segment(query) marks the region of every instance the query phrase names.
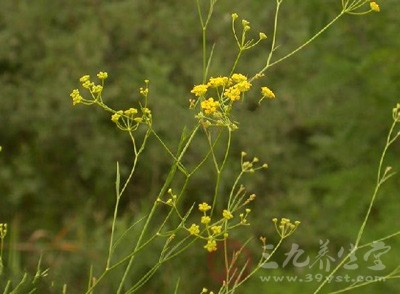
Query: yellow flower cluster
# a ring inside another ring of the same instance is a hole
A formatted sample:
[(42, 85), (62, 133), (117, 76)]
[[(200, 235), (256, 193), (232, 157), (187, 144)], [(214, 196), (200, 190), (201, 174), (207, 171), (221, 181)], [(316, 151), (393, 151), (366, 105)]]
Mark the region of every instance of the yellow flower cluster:
[(212, 252), (217, 250), (217, 245), (216, 240), (211, 237), (210, 237), (207, 242), (207, 243), (204, 247), (208, 252)]
[[(354, 15), (362, 15), (367, 14), (371, 12), (380, 12), (380, 7), (377, 1), (367, 0), (350, 0), (352, 1), (346, 0), (348, 1), (342, 1), (343, 8), (346, 13)], [(365, 3), (366, 4), (369, 3), (369, 10), (361, 10), (360, 8), (364, 7)]]
[(242, 82), (247, 81), (247, 77), (241, 74), (236, 73), (232, 75), (231, 80), (236, 83), (238, 83)]
[(251, 28), (250, 26), (250, 22), (244, 19), (241, 20), (242, 30), (241, 38), (240, 37), (236, 32), (236, 27), (235, 23), (238, 18), (239, 17), (237, 13), (234, 13), (230, 16), (232, 16), (232, 31), (235, 38), (240, 51), (244, 51), (249, 49), (255, 46), (260, 43), (260, 41), (267, 39), (267, 37), (265, 33), (260, 32), (259, 34), (259, 38), (256, 42), (252, 39), (248, 40), (246, 34)]
[(274, 92), (273, 94), (272, 90), (265, 86), (266, 87), (261, 87), (262, 98), (276, 99), (274, 98), (276, 98)]
[(380, 8), (379, 6), (376, 2), (372, 1), (371, 3), (370, 1), (370, 6), (371, 10), (376, 12), (380, 12)]
[(229, 78), (227, 77), (219, 77), (215, 78), (211, 77), (207, 85), (207, 86), (212, 88), (225, 87), (229, 82)]
[(192, 224), (190, 228), (188, 230), (191, 235), (198, 235), (200, 232), (199, 225), (193, 224)]
[(295, 229), (296, 230), (300, 223), (300, 221), (295, 221), (293, 224), (290, 219), (284, 218), (281, 219), (279, 225), (278, 223), (278, 219), (276, 218), (275, 217), (272, 221), (274, 222), (276, 230), (282, 239), (285, 238), (294, 233)]
[(242, 93), (247, 92), (251, 87), (252, 86), (250, 82), (248, 82), (247, 77), (241, 74), (233, 74), (231, 78), (231, 82), (235, 84), (229, 87), (230, 88), (225, 89), (224, 95), (230, 99), (232, 101), (236, 101), (241, 99)]
[(111, 116), (111, 120), (116, 123), (117, 121), (118, 123), (118, 121), (123, 114), (123, 112), (124, 111), (120, 110), (116, 112)]
[(243, 213), (242, 212), (239, 216), (241, 220), (240, 222), (242, 223), (240, 224), (249, 225), (248, 220), (247, 222), (247, 217), (248, 215), (251, 211), (251, 209), (247, 208), (245, 210), (245, 214)]
[(218, 101), (214, 101), (214, 98), (210, 98), (201, 102), (201, 107), (205, 114), (212, 114), (216, 112), (217, 112), (217, 108), (221, 105), (220, 104)]
[(204, 224), (208, 225), (211, 221), (211, 218), (208, 216), (205, 215), (201, 217), (201, 223)]
[(241, 152), (241, 162), (242, 170), (243, 172), (252, 173), (260, 169), (264, 169), (268, 168), (268, 164), (265, 163), (261, 165), (255, 166), (259, 161), (260, 160), (256, 157), (253, 158), (252, 161), (245, 161), (245, 156), (246, 158), (247, 154), (246, 152)]
[(207, 91), (208, 87), (208, 85), (201, 84), (199, 85), (194, 86), (192, 90), (191, 91), (194, 95), (199, 97), (204, 95)]
[(223, 218), (227, 220), (232, 219), (233, 217), (232, 213), (228, 210), (223, 210)]
[[(241, 98), (241, 94), (249, 90), (252, 85), (248, 81), (247, 77), (241, 74), (235, 73), (229, 78), (225, 76), (215, 77), (210, 78), (207, 84), (203, 84), (195, 85), (191, 91), (195, 96), (199, 97), (204, 96), (207, 92), (209, 88), (220, 88), (224, 89), (224, 96), (228, 98), (232, 101), (236, 101)], [(222, 100), (223, 97), (218, 97)]]
[(138, 113), (138, 110), (135, 108), (129, 108), (129, 109), (124, 111), (124, 115), (125, 114), (129, 116), (132, 116)]
[[(111, 119), (121, 130), (128, 131), (133, 131), (137, 129), (140, 124), (144, 124), (151, 125), (152, 121), (152, 113), (150, 109), (140, 104), (140, 109), (134, 108), (132, 107), (128, 109), (124, 110), (112, 111), (114, 112), (111, 117)], [(145, 80), (146, 87), (140, 89), (140, 94), (145, 97), (145, 104), (146, 106), (147, 96), (149, 92), (148, 86), (149, 81)], [(99, 77), (106, 78), (108, 74), (100, 72), (98, 75)], [(172, 200), (166, 204), (170, 205)], [(96, 88), (92, 87), (92, 92)], [(138, 114), (140, 110), (141, 114)]]
[(100, 71), (97, 75), (97, 76), (100, 80), (104, 80), (107, 79), (108, 75), (108, 74), (109, 73)]
[[(138, 109), (134, 108), (130, 108), (126, 110), (121, 110), (115, 111), (115, 112), (111, 117), (111, 119), (121, 130), (130, 131), (136, 130), (139, 124), (142, 123), (147, 124), (151, 124), (152, 116), (151, 111), (149, 108), (143, 107), (141, 109), (142, 114), (141, 116), (137, 116), (138, 112), (139, 113)], [(124, 124), (123, 126), (120, 121), (122, 117), (122, 123)], [(133, 121), (133, 126), (132, 124)]]
[[(170, 196), (170, 198), (166, 201), (161, 200), (163, 199), (158, 198), (157, 201), (158, 202), (159, 202), (172, 207), (176, 207), (175, 206), (177, 202), (178, 197), (177, 195), (173, 193), (172, 189), (170, 187), (167, 192)], [(193, 226), (187, 230), (192, 233), (191, 234), (197, 234), (198, 232), (196, 233), (196, 227), (193, 227)]]
[[(206, 115), (214, 115), (219, 114), (226, 112), (226, 107), (230, 102), (237, 101), (241, 98), (243, 93), (248, 91), (252, 86), (247, 77), (242, 74), (235, 73), (230, 77), (223, 76), (215, 77), (211, 77), (206, 84), (202, 84), (196, 85), (192, 88), (191, 93), (198, 97), (204, 97), (207, 93), (209, 89), (216, 89), (216, 93), (219, 99), (214, 99), (213, 97), (209, 97), (202, 100), (200, 104), (202, 112)], [(190, 98), (190, 104), (193, 108), (196, 102)]]
[(83, 99), (78, 89), (74, 89), (70, 95), (71, 96), (73, 101), (73, 105), (75, 105), (81, 103)]
[[(228, 210), (223, 210), (222, 216), (222, 220), (217, 221), (213, 224), (211, 224), (212, 221), (211, 216), (207, 215), (207, 212), (212, 208), (208, 203), (204, 202), (198, 205), (199, 211), (203, 213), (199, 222), (204, 225), (204, 229), (206, 233), (205, 237), (200, 235), (200, 226), (194, 223), (187, 229), (190, 234), (201, 238), (207, 240), (207, 243), (203, 246), (207, 251), (212, 252), (217, 250), (217, 241), (220, 241), (228, 237), (228, 233), (224, 231), (222, 223), (233, 218), (233, 214)], [(221, 240), (221, 235), (223, 237)]]
[(83, 88), (88, 89), (90, 93), (92, 96), (93, 100), (88, 100), (83, 98), (80, 93), (78, 89), (74, 89), (70, 95), (73, 101), (73, 105), (75, 105), (81, 103), (88, 105), (94, 104), (95, 103), (97, 99), (101, 99), (100, 96), (103, 90), (104, 82), (104, 81), (108, 76), (107, 72), (98, 72), (97, 76), (101, 82), (101, 85), (97, 85), (90, 80), (90, 75), (83, 75), (79, 80)]
[(211, 206), (208, 204), (204, 202), (201, 204), (199, 204), (199, 210), (202, 212), (206, 212), (211, 209)]

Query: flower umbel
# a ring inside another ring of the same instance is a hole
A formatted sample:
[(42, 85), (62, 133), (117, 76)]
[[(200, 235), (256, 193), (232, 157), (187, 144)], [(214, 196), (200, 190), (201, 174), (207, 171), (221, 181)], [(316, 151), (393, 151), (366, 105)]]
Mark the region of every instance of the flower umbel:
[(104, 88), (100, 85), (94, 85), (92, 88), (92, 93), (101, 93), (103, 89)]
[(97, 76), (100, 80), (104, 80), (107, 79), (108, 75), (108, 74), (109, 73), (100, 71), (97, 75)]
[(201, 84), (199, 85), (194, 86), (192, 90), (191, 91), (194, 95), (199, 97), (204, 95), (207, 91), (208, 87), (208, 85)]
[(86, 75), (82, 76), (79, 80), (83, 85), (84, 83), (90, 81), (90, 75)]
[(217, 106), (218, 108), (220, 104), (218, 101), (214, 101), (214, 98), (210, 98), (201, 102), (201, 107), (203, 110), (205, 114), (212, 114), (216, 112), (217, 112)]
[(190, 228), (188, 230), (191, 235), (198, 235), (200, 232), (199, 226), (195, 224), (192, 224)]
[(111, 119), (113, 122), (117, 122), (122, 115), (123, 115), (123, 111), (121, 110), (119, 111), (118, 111), (112, 115)]
[(300, 223), (300, 221), (296, 221), (293, 223), (295, 224), (291, 223), (290, 219), (284, 218), (283, 217), (278, 225), (278, 219), (276, 218), (275, 217), (272, 221), (274, 222), (276, 230), (282, 239), (287, 237), (294, 233), (295, 229), (296, 230)]
[(202, 224), (206, 224), (206, 225), (210, 223), (211, 222), (211, 218), (208, 216), (202, 216), (201, 218), (201, 222)]
[(204, 202), (201, 204), (199, 204), (199, 209), (201, 212), (205, 212), (211, 209), (211, 206), (208, 204)]
[(233, 217), (232, 213), (228, 210), (223, 210), (223, 217), (227, 220), (232, 219)]
[(212, 239), (214, 238), (209, 238), (211, 239), (208, 239), (207, 243), (204, 247), (207, 251), (212, 252), (217, 250), (217, 245), (216, 240)]
[(75, 105), (81, 103), (83, 99), (78, 89), (74, 89), (70, 95), (73, 101), (73, 105)]
[(227, 85), (229, 81), (228, 77), (219, 77), (215, 78), (211, 77), (207, 85), (210, 87), (215, 88), (225, 86)]
[(263, 87), (261, 87), (261, 92), (263, 96), (263, 98), (275, 99), (276, 97), (272, 90), (265, 86)]
[(212, 226), (211, 229), (213, 233), (214, 234), (216, 235), (221, 233), (222, 229), (222, 226)]

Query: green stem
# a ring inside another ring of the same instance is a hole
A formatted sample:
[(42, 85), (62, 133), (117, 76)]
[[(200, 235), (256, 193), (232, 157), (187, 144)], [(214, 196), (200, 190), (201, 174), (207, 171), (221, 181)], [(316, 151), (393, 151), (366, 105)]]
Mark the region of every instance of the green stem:
[(234, 63), (230, 72), (229, 77), (231, 77), (235, 70), (237, 66), (239, 60), (243, 52), (242, 48), (239, 48), (239, 51)]
[(266, 66), (268, 67), (270, 64), (271, 59), (273, 54), (276, 49), (275, 45), (276, 43), (277, 31), (278, 25), (279, 11), (281, 3), (280, 1), (277, 1), (276, 10), (274, 20), (274, 28), (272, 42), (270, 52), (268, 56), (267, 62)]
[(386, 144), (383, 151), (379, 162), (377, 176), (377, 183), (371, 200), (369, 205), (368, 210), (364, 218), (364, 220), (360, 228), (356, 241), (355, 246), (358, 246), (365, 228), (366, 224), (368, 220), (377, 195), (380, 187), (385, 180), (386, 171), (383, 176), (382, 178), (381, 173), (382, 172), (384, 159), (386, 155), (387, 151), (393, 140), (391, 140), (392, 134), (394, 129), (396, 125), (396, 121), (394, 121), (391, 127), (387, 137)]
[(270, 260), (270, 259), (280, 247), (284, 239), (285, 238), (281, 238), (278, 243), (273, 250), (268, 256), (266, 259), (263, 254), (258, 264), (257, 265), (245, 278), (235, 285), (235, 288), (239, 287), (241, 285), (257, 272), (264, 264)]
[(318, 293), (326, 284), (327, 282), (331, 280), (332, 276), (339, 270), (350, 257), (353, 254), (359, 249), (359, 244), (361, 240), (366, 225), (373, 207), (375, 200), (380, 188), (383, 183), (387, 178), (386, 176), (387, 172), (384, 173), (382, 177), (381, 173), (386, 153), (390, 145), (394, 142), (392, 138), (392, 134), (397, 122), (394, 121), (389, 131), (387, 138), (386, 143), (379, 161), (377, 176), (377, 180), (372, 197), (370, 201), (368, 209), (366, 213), (362, 224), (359, 229), (353, 250), (340, 262), (326, 278), (319, 286), (315, 291), (314, 294)]
[[(180, 152), (178, 159), (174, 163), (170, 170), (169, 174), (157, 198), (158, 198), (165, 194), (171, 182), (175, 175), (178, 165), (181, 161), (183, 156), (186, 152), (192, 141), (199, 128), (199, 124), (197, 124), (190, 136), (185, 145)], [(141, 243), (144, 236), (147, 231), (149, 224), (156, 210), (157, 200), (155, 200), (149, 215), (139, 237), (134, 250), (135, 252), (139, 248)], [(132, 266), (135, 255), (133, 255), (129, 260), (129, 262), (126, 268), (117, 291), (117, 294), (121, 293), (123, 285)], [(183, 136), (181, 140), (183, 143), (184, 138)]]
[[(297, 48), (288, 54), (281, 58), (271, 63), (270, 62), (271, 58), (269, 56), (267, 63), (255, 76), (258, 76), (262, 74), (269, 68), (285, 60), (298, 52), (311, 43), (330, 27), (345, 13), (345, 11), (341, 11), (336, 17), (318, 32), (312, 37), (307, 41)], [(255, 77), (251, 78), (254, 79), (254, 78)]]
[(121, 190), (119, 190), (119, 166), (117, 163), (117, 173), (116, 194), (116, 202), (114, 210), (112, 225), (109, 247), (108, 255), (106, 265), (106, 269), (108, 269), (110, 265), (112, 255), (112, 251), (114, 240), (116, 220), (118, 213), (120, 199), (132, 178), (135, 171), (140, 154), (142, 153), (144, 149), (151, 130), (148, 129), (144, 138), (141, 146), (138, 151), (136, 145), (135, 140), (131, 132), (129, 132), (133, 144), (134, 150), (134, 155), (135, 155), (133, 164), (130, 173), (123, 186)]
[(213, 199), (212, 206), (210, 214), (210, 217), (212, 217), (215, 207), (218, 194), (222, 175), (222, 172), (225, 166), (230, 149), (231, 143), (232, 132), (229, 128), (228, 131), (228, 138), (224, 156), (221, 166), (219, 166), (214, 156), (215, 165), (216, 163), (217, 178), (215, 186)]

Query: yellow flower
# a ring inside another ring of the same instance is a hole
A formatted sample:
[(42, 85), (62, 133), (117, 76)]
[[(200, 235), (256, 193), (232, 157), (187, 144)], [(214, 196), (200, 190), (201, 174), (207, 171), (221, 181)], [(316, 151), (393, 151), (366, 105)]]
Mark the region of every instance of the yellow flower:
[(206, 225), (210, 223), (211, 222), (211, 218), (208, 216), (202, 216), (201, 219), (201, 223), (206, 224)]
[(207, 91), (208, 86), (203, 84), (199, 84), (201, 85), (195, 85), (191, 91), (194, 95), (199, 97), (204, 95)]
[(73, 101), (73, 105), (75, 105), (81, 102), (83, 99), (78, 89), (74, 89), (70, 95), (72, 97)]
[(135, 108), (129, 108), (129, 109), (124, 111), (124, 114), (129, 115), (134, 115), (138, 113), (138, 110)]
[(79, 81), (83, 84), (84, 83), (88, 81), (90, 81), (90, 76), (89, 75), (85, 75), (81, 77)]
[(380, 10), (380, 9), (379, 5), (375, 2), (370, 2), (370, 7), (372, 11), (379, 12)]
[(149, 108), (145, 107), (143, 107), (142, 110), (143, 113), (146, 114), (151, 114), (151, 110)]
[(201, 212), (205, 212), (211, 209), (211, 206), (208, 204), (204, 202), (201, 204), (199, 204), (199, 209)]
[(266, 97), (270, 99), (274, 99), (276, 98), (274, 93), (267, 87), (261, 87), (261, 92), (264, 98), (265, 97)]
[(97, 75), (97, 76), (100, 80), (104, 80), (107, 79), (108, 75), (108, 74), (109, 73), (100, 71)]
[(222, 226), (212, 226), (211, 229), (212, 230), (214, 234), (220, 234), (222, 229)]
[(123, 111), (119, 110), (121, 111), (118, 111), (114, 114), (112, 115), (111, 119), (113, 122), (117, 122), (123, 113)]
[(195, 224), (192, 224), (190, 228), (188, 230), (191, 235), (198, 235), (200, 232), (199, 226)]
[(212, 114), (216, 112), (217, 111), (217, 107), (220, 105), (218, 101), (214, 101), (214, 99), (212, 98), (210, 98), (206, 100), (201, 102), (201, 107), (203, 110), (205, 114)]
[(211, 77), (208, 83), (209, 88), (210, 87), (216, 88), (218, 87), (227, 85), (229, 81), (228, 77), (219, 77), (215, 78)]
[(101, 93), (103, 89), (104, 88), (100, 85), (96, 85), (92, 87), (92, 92), (95, 93)]
[(209, 252), (212, 252), (217, 250), (217, 244), (215, 240), (214, 239), (210, 239), (206, 242), (208, 243), (203, 247)]
[(87, 80), (83, 82), (82, 85), (84, 88), (89, 89), (94, 86), (94, 83), (92, 82), (89, 81), (91, 80)]
[(223, 210), (223, 217), (228, 220), (232, 218), (233, 218), (233, 216), (231, 212), (227, 210)]
[(246, 81), (243, 81), (239, 83), (234, 87), (238, 87), (236, 88), (241, 92), (245, 92), (249, 90), (251, 86), (251, 83), (250, 83)]
[(268, 38), (267, 37), (265, 33), (261, 32), (259, 34), (259, 38), (260, 40), (264, 40)]
[(278, 225), (278, 220), (277, 218), (273, 218), (272, 221), (274, 222), (276, 230), (281, 237), (281, 238), (285, 238), (294, 233), (294, 232), (300, 224), (300, 221), (295, 221), (293, 224), (290, 219), (286, 218), (281, 218), (280, 222)]
[(241, 74), (238, 74), (236, 73), (232, 75), (231, 79), (236, 83), (241, 83), (239, 82), (247, 81), (247, 77)]
[(141, 87), (139, 90), (140, 94), (146, 97), (148, 95), (149, 91), (149, 90), (150, 89), (146, 88)]
[(241, 93), (239, 89), (235, 86), (229, 88), (225, 90), (224, 95), (230, 99), (231, 101), (235, 101), (240, 100), (241, 96)]

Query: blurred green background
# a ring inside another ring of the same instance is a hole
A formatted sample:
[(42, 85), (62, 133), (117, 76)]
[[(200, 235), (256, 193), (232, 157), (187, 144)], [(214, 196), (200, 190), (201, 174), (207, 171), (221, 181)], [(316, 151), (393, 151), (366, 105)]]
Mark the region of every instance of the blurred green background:
[[(33, 272), (42, 251), (44, 266), (51, 269), (41, 291), (59, 293), (64, 282), (68, 284), (69, 293), (81, 293), (86, 284), (90, 265), (98, 272), (104, 264), (114, 200), (115, 164), (120, 161), (123, 176), (127, 174), (132, 155), (129, 138), (116, 129), (108, 114), (94, 108), (73, 107), (68, 93), (78, 85), (79, 76), (104, 70), (109, 73), (104, 98), (115, 108), (127, 108), (138, 100), (138, 89), (146, 78), (150, 80), (151, 102), (155, 127), (171, 147), (177, 143), (184, 123), (192, 124), (194, 113), (187, 109), (190, 89), (201, 80), (201, 33), (195, 1), (162, 0), (144, 1), (135, 0), (123, 1), (88, 0), (46, 1), (0, 0), (0, 145), (4, 147), (0, 157), (0, 221), (10, 224), (5, 260), (8, 275), (16, 280), (23, 271)], [(364, 16), (346, 16), (303, 52), (270, 69), (263, 82), (273, 89), (279, 99), (258, 105), (259, 92), (254, 91), (238, 106), (235, 116), (241, 127), (234, 135), (230, 168), (223, 182), (223, 191), (228, 190), (239, 162), (242, 150), (269, 163), (269, 170), (244, 179), (247, 188), (258, 196), (252, 208), (251, 229), (242, 229), (233, 238), (244, 242), (247, 237), (265, 235), (272, 244), (277, 241), (271, 221), (272, 217), (288, 217), (303, 222), (296, 234), (286, 243), (277, 259), (283, 261), (293, 242), (299, 244), (312, 259), (318, 254), (320, 240), (329, 240), (332, 255), (353, 242), (373, 190), (378, 160), (391, 122), (391, 109), (399, 101), (400, 83), (400, 8), (397, 0), (385, 0), (380, 3), (382, 11)], [(211, 74), (226, 75), (237, 52), (230, 29), (231, 13), (236, 12), (251, 23), (253, 37), (257, 39), (259, 30), (271, 37), (255, 49), (245, 54), (238, 70), (250, 76), (264, 65), (270, 47), (275, 0), (232, 1), (220, 0), (210, 25), (208, 41), (216, 44)], [(282, 5), (276, 58), (292, 50), (330, 21), (340, 10), (340, 0), (286, 1)], [(164, 181), (170, 160), (156, 140), (152, 139), (122, 205), (118, 228), (122, 229), (143, 216)], [(197, 242), (183, 257), (166, 265), (140, 293), (172, 293), (177, 279), (181, 278), (182, 293), (199, 293), (203, 286), (216, 289), (216, 280), (209, 268), (218, 268)], [(366, 232), (365, 240), (371, 241), (396, 231), (400, 227), (399, 176), (395, 176), (380, 193)], [(259, 276), (272, 274), (270, 270), (263, 269), (237, 293), (311, 293), (317, 283), (262, 283)], [(211, 165), (197, 175), (189, 188), (186, 204), (203, 201), (214, 183), (214, 174)], [(400, 293), (399, 283), (395, 280), (356, 290), (351, 293)], [(400, 243), (398, 239), (386, 242), (393, 248), (382, 258), (389, 271), (400, 263), (398, 252)], [(156, 244), (140, 259), (139, 272), (149, 267), (160, 244)], [(388, 155), (388, 164), (399, 170), (400, 146), (397, 142)], [(99, 293), (114, 293), (120, 272), (116, 271), (106, 282)], [(255, 240), (248, 249), (255, 262), (260, 254), (260, 245)], [(199, 141), (188, 154), (196, 160), (204, 142)], [(292, 265), (273, 274), (301, 274)], [(360, 275), (376, 274), (360, 264)], [(338, 289), (344, 285), (334, 284), (326, 288)], [(322, 273), (316, 269), (305, 269), (309, 272)], [(193, 260), (193, 265), (188, 266), (187, 259)]]

